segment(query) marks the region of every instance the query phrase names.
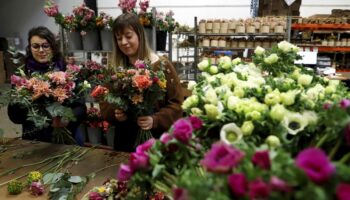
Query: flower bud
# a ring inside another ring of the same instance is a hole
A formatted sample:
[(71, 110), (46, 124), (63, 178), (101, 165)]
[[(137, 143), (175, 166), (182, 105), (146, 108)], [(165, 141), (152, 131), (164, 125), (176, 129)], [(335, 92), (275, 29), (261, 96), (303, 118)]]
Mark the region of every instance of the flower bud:
[(266, 139), (265, 143), (271, 148), (275, 148), (281, 145), (280, 140), (277, 136), (273, 135), (269, 135)]

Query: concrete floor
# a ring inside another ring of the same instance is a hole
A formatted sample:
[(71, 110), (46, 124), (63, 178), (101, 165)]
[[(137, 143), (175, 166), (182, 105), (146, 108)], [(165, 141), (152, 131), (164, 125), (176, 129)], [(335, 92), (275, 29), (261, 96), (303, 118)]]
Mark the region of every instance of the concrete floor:
[[(3, 137), (10, 138), (21, 137), (22, 132), (21, 125), (18, 125), (11, 122), (8, 117), (7, 112), (7, 106), (5, 106), (0, 108), (0, 134), (0, 138), (2, 134)], [(4, 92), (10, 88), (11, 87), (7, 84), (3, 84), (1, 85), (0, 86), (0, 90), (1, 94), (0, 96), (1, 100), (5, 99)]]

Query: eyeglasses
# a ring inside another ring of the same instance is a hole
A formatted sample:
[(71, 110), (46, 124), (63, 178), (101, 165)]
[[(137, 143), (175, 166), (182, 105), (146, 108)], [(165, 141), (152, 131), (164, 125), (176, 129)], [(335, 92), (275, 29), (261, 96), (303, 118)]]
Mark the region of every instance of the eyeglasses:
[(32, 45), (31, 43), (31, 48), (36, 51), (39, 51), (40, 50), (40, 46), (43, 50), (49, 50), (51, 47), (52, 46), (48, 43), (39, 44), (37, 43), (33, 43)]

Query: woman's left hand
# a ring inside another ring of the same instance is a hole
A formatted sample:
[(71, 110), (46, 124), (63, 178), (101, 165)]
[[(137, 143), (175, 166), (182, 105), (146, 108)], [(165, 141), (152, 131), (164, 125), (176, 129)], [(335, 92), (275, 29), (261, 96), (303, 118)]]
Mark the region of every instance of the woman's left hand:
[(142, 116), (137, 118), (137, 122), (138, 126), (142, 127), (141, 128), (141, 129), (146, 130), (150, 130), (153, 126), (153, 118), (150, 116)]

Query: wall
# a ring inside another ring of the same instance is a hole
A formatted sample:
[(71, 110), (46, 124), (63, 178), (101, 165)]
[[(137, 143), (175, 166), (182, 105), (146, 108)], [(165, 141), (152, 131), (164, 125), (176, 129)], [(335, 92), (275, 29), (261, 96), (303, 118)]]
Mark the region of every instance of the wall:
[[(8, 1), (2, 1), (0, 8), (0, 22), (1, 26), (0, 31), (0, 37), (19, 37), (21, 42), (20, 49), (23, 49), (27, 44), (27, 34), (30, 28), (41, 25), (46, 26), (55, 33), (59, 33), (59, 27), (55, 24), (53, 19), (46, 16), (47, 15), (43, 12), (44, 0), (10, 0)], [(79, 5), (84, 0), (55, 0), (58, 4), (60, 9), (63, 13), (67, 13), (71, 12), (74, 5)]]
[[(182, 24), (186, 24), (192, 26), (194, 25), (194, 16), (196, 16), (200, 19), (219, 18), (237, 18), (245, 18), (250, 17), (250, 0), (179, 0), (174, 1), (164, 0), (150, 0), (150, 6), (155, 7), (160, 11), (164, 11), (173, 10), (175, 14), (174, 18)], [(48, 18), (43, 11), (44, 0), (4, 0), (1, 2), (0, 13), (0, 22), (1, 26), (0, 31), (0, 37), (19, 37), (22, 41), (22, 46), (26, 46), (26, 39), (28, 30), (34, 26), (43, 25), (49, 27), (53, 32), (58, 33), (58, 27), (52, 18)], [(300, 11), (302, 16), (309, 16), (315, 14), (330, 14), (332, 9), (350, 9), (350, 0), (302, 0), (302, 5)], [(115, 16), (119, 15), (121, 12), (118, 6), (118, 0), (96, 0), (100, 11), (104, 11)], [(74, 6), (81, 4), (84, 0), (55, 0), (63, 14), (67, 14), (71, 12)]]

